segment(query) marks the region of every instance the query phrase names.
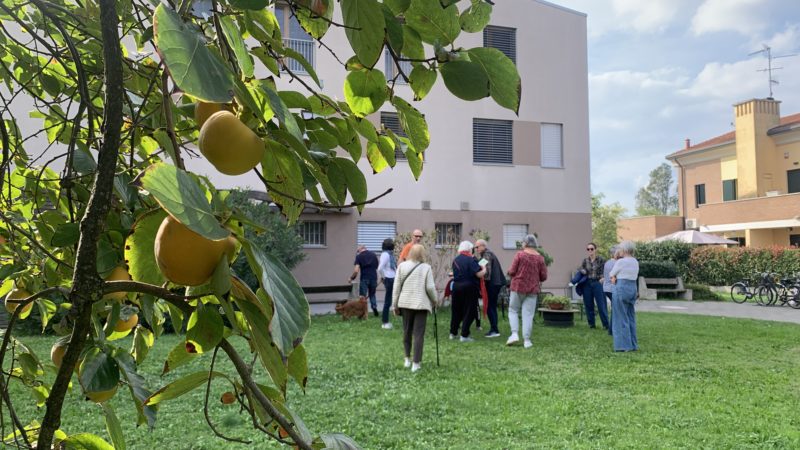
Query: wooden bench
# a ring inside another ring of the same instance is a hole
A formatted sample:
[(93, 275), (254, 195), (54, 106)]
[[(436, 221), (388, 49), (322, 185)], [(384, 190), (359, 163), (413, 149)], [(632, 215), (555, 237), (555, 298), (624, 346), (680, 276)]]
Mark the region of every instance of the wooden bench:
[(638, 282), (639, 298), (645, 300), (657, 300), (660, 294), (668, 294), (682, 300), (692, 300), (692, 290), (685, 288), (681, 277), (671, 278), (651, 278), (639, 277)]
[(310, 305), (311, 304), (321, 304), (338, 303), (358, 296), (358, 289), (359, 285), (356, 281), (347, 285), (317, 286), (308, 286), (302, 287), (304, 293), (307, 294), (348, 294), (343, 298), (307, 298)]

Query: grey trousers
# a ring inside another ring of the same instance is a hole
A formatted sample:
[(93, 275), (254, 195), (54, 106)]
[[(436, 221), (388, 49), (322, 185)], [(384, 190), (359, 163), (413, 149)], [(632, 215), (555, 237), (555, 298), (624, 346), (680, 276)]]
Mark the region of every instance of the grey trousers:
[(422, 358), (424, 339), (426, 329), (426, 325), (428, 310), (416, 310), (404, 308), (400, 308), (403, 324), (403, 335), (404, 353), (406, 357), (411, 357), (412, 345), (413, 347), (413, 362), (419, 364)]
[(538, 298), (538, 294), (532, 294), (530, 293), (524, 294), (512, 291), (510, 295), (510, 299), (508, 315), (512, 334), (518, 334), (519, 328), (519, 317), (520, 309), (522, 312), (522, 328), (524, 340), (530, 340), (532, 332), (533, 320), (535, 314)]

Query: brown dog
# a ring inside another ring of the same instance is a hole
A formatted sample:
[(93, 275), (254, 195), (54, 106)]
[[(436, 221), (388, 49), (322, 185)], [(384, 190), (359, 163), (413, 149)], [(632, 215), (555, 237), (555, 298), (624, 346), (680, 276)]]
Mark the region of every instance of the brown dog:
[(366, 319), (368, 315), (367, 301), (365, 295), (356, 300), (350, 300), (337, 304), (335, 307), (336, 312), (342, 315), (343, 320), (347, 320), (352, 317), (356, 317), (362, 320)]

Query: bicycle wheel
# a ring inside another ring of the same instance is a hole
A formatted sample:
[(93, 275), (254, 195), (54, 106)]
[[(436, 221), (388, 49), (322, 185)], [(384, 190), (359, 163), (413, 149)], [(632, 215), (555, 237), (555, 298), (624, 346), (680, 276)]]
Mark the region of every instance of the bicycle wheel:
[(747, 286), (742, 282), (736, 282), (731, 286), (731, 290), (730, 295), (732, 301), (738, 303), (742, 303), (746, 301), (748, 297), (748, 293)]
[(800, 309), (800, 285), (794, 284), (787, 288), (787, 299), (786, 304), (795, 309)]
[(757, 289), (755, 298), (757, 303), (762, 306), (766, 306), (770, 304), (774, 295), (773, 289), (768, 286), (761, 286)]

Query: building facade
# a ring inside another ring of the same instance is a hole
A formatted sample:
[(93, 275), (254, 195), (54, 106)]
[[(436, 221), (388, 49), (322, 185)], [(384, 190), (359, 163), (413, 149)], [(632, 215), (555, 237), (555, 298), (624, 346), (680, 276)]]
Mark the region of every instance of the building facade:
[[(555, 258), (546, 287), (564, 288), (568, 281), (568, 272), (579, 264), (591, 235), (586, 15), (544, 1), (522, 0), (495, 3), (490, 24), (482, 33), (462, 34), (454, 46), (467, 48), (490, 46), (500, 49), (516, 63), (522, 82), (522, 98), (518, 116), (487, 99), (474, 102), (461, 101), (448, 92), (440, 78), (423, 101), (411, 102), (414, 94), (408, 85), (396, 84), (395, 93), (412, 103), (426, 118), (430, 132), (430, 147), (425, 151), (422, 175), (416, 183), (406, 161), (399, 157), (395, 167), (374, 175), (365, 156), (357, 165), (366, 173), (370, 198), (392, 189), (391, 193), (368, 205), (360, 215), (355, 209), (340, 211), (308, 211), (300, 217), (307, 258), (293, 272), (303, 286), (344, 285), (352, 269), (357, 243), (379, 251), (382, 240), (416, 229), (436, 230), (453, 240), (470, 239), (473, 229), (489, 232), (489, 247), (497, 254), (505, 270), (511, 263), (518, 242), (526, 233), (536, 233), (543, 248)], [(341, 99), (346, 72), (330, 53), (313, 44), (291, 16), (279, 7), (276, 14), (292, 47), (312, 60), (327, 95)], [(192, 169), (212, 176), (219, 187), (249, 187), (257, 190), (260, 183), (256, 178), (229, 177), (203, 169), (204, 161), (196, 161)], [(333, 26), (323, 40), (344, 61), (352, 54), (342, 28)], [(375, 124), (400, 132), (396, 115), (387, 103), (386, 109), (367, 118)], [(390, 76), (396, 68), (385, 57), (376, 65)], [(279, 89), (299, 89), (296, 83), (289, 85), (287, 80), (277, 80)]]
[(680, 215), (685, 218), (685, 227), (719, 234), (751, 247), (784, 246), (800, 246), (800, 114), (781, 117), (779, 101), (770, 98), (750, 100), (734, 105), (735, 130), (692, 146), (687, 139), (685, 148), (666, 157), (678, 170), (678, 190)]

